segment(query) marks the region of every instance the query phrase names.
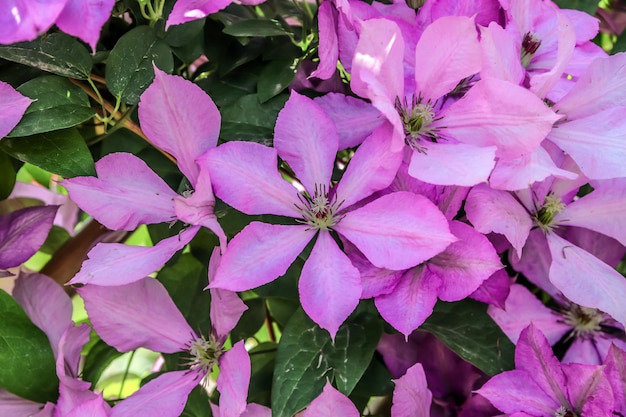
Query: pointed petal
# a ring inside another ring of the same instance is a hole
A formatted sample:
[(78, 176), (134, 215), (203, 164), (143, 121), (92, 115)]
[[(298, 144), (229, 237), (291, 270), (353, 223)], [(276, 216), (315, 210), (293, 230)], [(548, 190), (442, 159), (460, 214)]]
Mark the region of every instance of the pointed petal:
[(478, 185), (469, 192), (466, 202), (465, 208), (468, 218), (477, 231), (484, 234), (492, 232), (503, 234), (516, 250), (519, 257), (533, 225), (530, 215), (526, 211), (510, 193), (492, 189), (485, 185)]
[(348, 417), (357, 417), (360, 415), (358, 410), (349, 398), (337, 390), (327, 381), (321, 394), (311, 402), (307, 408), (301, 413), (302, 417), (333, 417), (337, 416)]
[(52, 26), (64, 7), (67, 0), (49, 0), (44, 3), (14, 0), (0, 2), (0, 16), (2, 16), (0, 27), (0, 44), (11, 44), (16, 42), (33, 40), (41, 33), (45, 32)]
[(93, 285), (86, 285), (76, 289), (83, 299), (92, 324), (100, 337), (108, 344), (123, 352), (143, 347), (159, 352), (168, 353), (183, 351), (186, 344), (195, 338), (195, 334), (186, 321), (182, 314), (171, 299), (164, 286), (156, 279), (148, 277), (126, 285), (105, 287)]
[[(604, 367), (600, 366), (576, 363), (562, 364), (562, 368), (568, 382), (568, 395), (575, 412), (580, 411), (585, 415), (609, 415), (613, 414), (615, 404), (610, 385), (608, 380), (604, 372)], [(587, 414), (584, 407), (592, 401), (596, 412), (603, 412), (600, 414)]]
[(215, 1), (209, 0), (178, 0), (174, 5), (174, 7), (168, 18), (166, 25), (166, 30), (172, 25), (177, 25), (204, 18), (221, 10), (231, 4), (233, 0), (219, 0)]
[(421, 364), (419, 362), (407, 370), (406, 374), (395, 381), (395, 388), (393, 394), (393, 400), (391, 412), (394, 417), (425, 417), (430, 416), (430, 410), (432, 399), (432, 394), (428, 388), (424, 370)]
[(68, 284), (90, 284), (106, 286), (122, 285), (139, 280), (159, 269), (172, 257), (174, 253), (181, 249), (195, 236), (200, 227), (192, 226), (175, 236), (162, 240), (152, 247), (132, 246), (115, 243), (100, 243), (88, 252), (89, 259), (83, 262), (81, 269)]
[(425, 153), (413, 151), (409, 167), (409, 175), (424, 182), (437, 185), (472, 186), (487, 181), (495, 163), (495, 156), (497, 148), (495, 146), (481, 147), (459, 143), (449, 144), (433, 143), (428, 145)]
[(518, 85), (524, 80), (525, 72), (520, 60), (520, 49), (512, 34), (493, 21), (486, 27), (479, 27), (481, 36), (480, 42), (482, 54), (482, 62), (481, 77), (500, 79)]
[(356, 245), (372, 263), (378, 267), (398, 270), (410, 268), (438, 254), (457, 239), (449, 232), (448, 222), (438, 208), (425, 197), (408, 192), (395, 192), (381, 197), (365, 206), (345, 214), (344, 218), (335, 226), (335, 230)]
[(442, 282), (438, 276), (433, 274), (425, 266), (417, 266), (404, 273), (391, 293), (382, 295), (375, 298), (375, 304), (382, 317), (397, 330), (404, 335), (405, 339), (431, 315), (437, 299), (437, 294)]
[(347, 257), (339, 248), (328, 231), (320, 231), (312, 251), (303, 267), (298, 285), (302, 307), (307, 314), (321, 327), (328, 330), (333, 340), (339, 327), (354, 310), (358, 304), (361, 294), (360, 274)]
[(59, 206), (45, 206), (43, 207), (29, 207), (14, 211), (6, 215), (0, 216), (0, 269), (7, 269), (21, 264), (29, 259), (44, 243), (52, 226), (58, 207)]
[(416, 89), (424, 99), (434, 101), (453, 90), (456, 85), (464, 78), (471, 76), (479, 72), (481, 68), (481, 53), (474, 19), (463, 16), (446, 16), (438, 19), (429, 25), (424, 31), (417, 44), (415, 55), (416, 59), (415, 70)]
[(24, 399), (0, 388), (0, 414), (7, 416), (19, 416), (17, 417), (35, 416), (38, 411), (42, 408), (43, 404)]
[(243, 339), (241, 340), (219, 358), (220, 373), (217, 379), (217, 386), (220, 393), (220, 417), (240, 417), (246, 409), (248, 389), (251, 372), (251, 365), (249, 356), (245, 348)]
[(271, 409), (255, 403), (249, 403), (244, 413), (240, 417), (271, 417)]
[(310, 76), (326, 80), (332, 77), (337, 69), (338, 57), (337, 21), (338, 17), (338, 13), (332, 2), (323, 2), (318, 9), (318, 26), (319, 42), (318, 53), (320, 62), (316, 70)]
[(178, 76), (169, 75), (154, 66), (155, 77), (153, 82), (141, 96), (138, 113), (142, 130), (154, 145), (173, 155), (176, 159), (179, 167), (192, 184), (196, 183), (199, 174), (199, 170), (195, 160), (207, 150), (216, 146), (220, 128), (221, 118), (219, 112), (212, 99), (199, 87), (195, 84)]
[(570, 300), (580, 305), (599, 309), (609, 314), (622, 324), (626, 324), (626, 306), (623, 301), (626, 296), (626, 279), (615, 270), (586, 251), (571, 244), (554, 233), (548, 233), (547, 239), (552, 259), (552, 264), (550, 270), (550, 281)]
[(105, 156), (96, 163), (98, 178), (92, 177), (76, 177), (62, 181), (61, 185), (67, 188), (70, 198), (82, 209), (108, 228), (114, 230), (134, 230), (141, 224), (151, 224), (172, 221), (175, 215), (173, 201), (178, 195), (141, 159), (130, 153), (113, 153)]
[(385, 124), (374, 131), (362, 144), (352, 158), (341, 180), (335, 188), (336, 201), (342, 201), (342, 207), (349, 207), (355, 203), (390, 185), (393, 180), (402, 161), (403, 152), (392, 152), (390, 148), (391, 128), (390, 124)]
[(61, 338), (58, 342), (58, 355), (56, 359), (56, 372), (60, 379), (62, 384), (67, 384), (70, 379), (77, 382), (75, 384), (83, 386), (86, 384), (89, 394), (80, 395), (82, 398), (91, 396), (92, 392), (89, 388), (90, 384), (88, 382), (75, 380), (79, 374), (79, 367), (81, 364), (81, 354), (84, 347), (89, 341), (90, 337), (91, 327), (86, 323), (81, 323), (80, 325), (67, 327)]
[(28, 107), (32, 101), (31, 99), (22, 95), (5, 82), (0, 82), (0, 139), (8, 135), (19, 122)]
[(215, 193), (220, 199), (238, 210), (250, 215), (261, 214), (274, 214), (292, 217), (300, 217), (300, 213), (295, 206), (301, 204), (297, 196), (297, 190), (280, 176), (277, 170), (278, 163), (276, 150), (262, 145), (250, 142), (228, 142), (208, 152), (206, 156), (199, 161), (208, 169)]
[(185, 406), (189, 393), (199, 384), (201, 376), (197, 372), (186, 370), (165, 373), (150, 381), (129, 397), (119, 403), (111, 409), (110, 417), (134, 417), (143, 415), (147, 416), (172, 417), (179, 417)]
[(55, 24), (64, 32), (79, 38), (91, 46), (92, 51), (95, 52), (97, 43), (100, 36), (101, 29), (111, 15), (115, 0), (100, 0), (96, 1), (72, 0), (68, 0), (63, 10), (56, 20)]
[(317, 186), (326, 186), (330, 185), (330, 180), (338, 147), (338, 138), (336, 129), (333, 122), (313, 100), (292, 91), (290, 97), (278, 116), (276, 123), (274, 137), (274, 147), (281, 158), (287, 162), (307, 191), (312, 195)]
[(110, 408), (101, 395), (96, 397), (83, 403), (72, 409), (70, 413), (63, 416), (64, 417), (109, 417), (109, 412)]
[(619, 348), (612, 344), (604, 364), (606, 365), (605, 372), (613, 391), (616, 407), (615, 411), (624, 414), (626, 411), (626, 351)]
[(272, 281), (285, 273), (287, 269), (313, 237), (314, 233), (306, 226), (295, 226), (275, 225), (256, 222), (252, 222), (233, 238), (229, 244), (228, 249), (222, 258), (214, 280), (209, 284), (209, 288), (219, 288), (234, 291), (242, 291), (258, 287)]

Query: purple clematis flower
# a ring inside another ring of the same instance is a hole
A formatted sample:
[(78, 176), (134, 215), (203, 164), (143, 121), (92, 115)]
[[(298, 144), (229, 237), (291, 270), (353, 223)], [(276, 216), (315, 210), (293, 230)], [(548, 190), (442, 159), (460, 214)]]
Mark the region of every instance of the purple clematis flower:
[[(310, 241), (316, 238), (312, 251), (301, 273), (299, 289), (302, 306), (309, 316), (334, 337), (338, 328), (358, 304), (361, 294), (360, 274), (334, 240), (331, 231), (336, 232), (356, 246), (376, 266), (397, 270), (411, 267), (439, 253), (456, 239), (449, 231), (447, 221), (440, 211), (424, 197), (408, 192), (390, 193), (356, 209), (352, 206), (391, 183), (400, 163), (401, 154), (389, 152), (389, 125), (383, 125), (365, 140), (352, 159), (339, 183), (331, 189), (331, 176), (338, 146), (337, 133), (331, 120), (313, 100), (293, 92), (275, 124), (274, 149), (245, 141), (227, 143), (208, 152), (202, 163), (209, 169), (216, 194), (228, 204), (249, 215), (273, 214), (295, 218), (299, 225), (278, 225), (253, 222), (247, 226), (231, 241), (211, 286), (236, 291), (251, 289), (272, 281), (282, 274)], [(281, 178), (276, 169), (278, 155), (287, 162), (304, 188), (303, 194)]]

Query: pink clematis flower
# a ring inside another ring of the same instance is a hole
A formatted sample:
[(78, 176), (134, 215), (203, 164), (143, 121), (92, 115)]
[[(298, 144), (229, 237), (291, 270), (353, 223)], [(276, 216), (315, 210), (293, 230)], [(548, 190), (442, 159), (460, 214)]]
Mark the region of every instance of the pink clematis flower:
[[(449, 231), (446, 219), (432, 203), (422, 196), (407, 192), (390, 193), (358, 208), (351, 209), (355, 204), (388, 185), (393, 179), (400, 163), (401, 154), (389, 152), (389, 126), (384, 124), (365, 140), (352, 159), (339, 183), (331, 189), (331, 176), (338, 146), (337, 134), (332, 121), (313, 100), (293, 93), (278, 118), (275, 129), (274, 149), (253, 143), (233, 142), (222, 145), (209, 152), (203, 162), (210, 172), (216, 194), (227, 203), (246, 214), (273, 214), (295, 218), (299, 225), (276, 225), (254, 222), (244, 228), (230, 243), (212, 287), (239, 291), (254, 288), (272, 281), (284, 273), (292, 262), (311, 240), (316, 239), (311, 253), (303, 268), (299, 283), (299, 289), (302, 306), (309, 316), (334, 337), (338, 328), (358, 304), (361, 294), (360, 273), (337, 245), (331, 233), (335, 232), (358, 247), (375, 266), (398, 270), (413, 266), (439, 253), (456, 239)], [(304, 194), (282, 179), (276, 170), (278, 156), (288, 163), (305, 190)]]

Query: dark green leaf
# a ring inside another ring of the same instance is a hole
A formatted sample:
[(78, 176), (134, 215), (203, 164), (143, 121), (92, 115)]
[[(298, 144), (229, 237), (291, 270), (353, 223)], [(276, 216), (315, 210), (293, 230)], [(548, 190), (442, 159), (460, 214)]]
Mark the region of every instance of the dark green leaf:
[(87, 176), (96, 176), (95, 169), (92, 157), (84, 141), (76, 129), (66, 129), (20, 138), (6, 138), (0, 141), (0, 148), (13, 157), (22, 161), (28, 162), (52, 173), (58, 174), (64, 177)]
[(70, 236), (67, 230), (59, 226), (53, 225), (50, 231), (46, 240), (42, 246), (39, 250), (44, 253), (51, 254), (55, 253), (70, 237)]
[(173, 58), (169, 46), (155, 35), (151, 28), (147, 26), (138, 26), (121, 37), (109, 55), (106, 71), (106, 82), (109, 89), (116, 97), (121, 97), (126, 103), (137, 104), (140, 96), (154, 79), (153, 63), (160, 69), (171, 74), (173, 70)]
[(189, 65), (195, 60), (202, 55), (204, 43), (204, 35), (203, 31), (205, 19), (199, 19), (184, 24), (171, 26), (168, 30), (165, 36), (164, 41), (171, 47), (173, 52), (185, 63)]
[(241, 37), (252, 37), (257, 36), (261, 37), (276, 36), (286, 36), (290, 34), (275, 20), (268, 20), (252, 19), (250, 20), (244, 20), (229, 25), (224, 28), (224, 33), (234, 36)]
[(258, 86), (257, 84), (259, 102), (263, 103), (278, 95), (281, 92), (291, 83), (296, 73), (298, 60), (296, 59), (287, 59), (285, 60), (276, 60), (272, 61), (264, 68), (259, 77)]
[(626, 31), (625, 31), (618, 37), (611, 50), (611, 54), (615, 54), (617, 53), (626, 51)]
[(37, 402), (44, 403), (48, 401), (54, 402), (58, 395), (58, 380), (55, 368), (55, 359), (48, 339), (45, 333), (34, 325), (17, 302), (4, 291), (0, 289), (0, 315), (2, 322), (0, 330), (0, 386), (18, 396)]
[(487, 305), (467, 299), (456, 303), (437, 302), (433, 313), (420, 328), (435, 335), (451, 349), (464, 359), (471, 363), (489, 375), (494, 375), (514, 368), (514, 346), (498, 326), (489, 316), (486, 311)]
[(234, 102), (226, 106), (221, 109), (222, 119), (221, 137), (226, 141), (235, 140), (243, 140), (254, 141), (271, 147), (274, 127), (279, 112), (283, 107), (288, 97), (286, 94), (282, 94), (269, 100), (265, 103), (261, 104), (256, 94), (251, 94), (243, 96)]
[(0, 152), (0, 200), (6, 199), (11, 193), (15, 184), (16, 176), (16, 172), (9, 156), (2, 152)]
[(594, 15), (599, 5), (599, 0), (555, 0), (555, 2), (560, 8), (567, 9), (574, 9), (582, 11), (592, 15)]
[(83, 380), (91, 382), (93, 388), (100, 379), (101, 375), (113, 360), (119, 357), (123, 354), (107, 344), (103, 340), (98, 340), (91, 348), (86, 356), (82, 376)]
[(278, 324), (280, 328), (284, 328), (299, 306), (297, 299), (290, 299), (271, 297), (273, 298), (267, 298), (267, 304), (270, 314), (274, 321)]
[(71, 83), (68, 79), (50, 75), (36, 78), (20, 86), (17, 90), (24, 95), (36, 100), (29, 106), (20, 122), (7, 137), (16, 137), (27, 136), (72, 127), (92, 118), (95, 114), (89, 103), (88, 96), (81, 88)]
[(272, 394), (273, 417), (290, 417), (308, 404), (321, 393), (323, 387), (328, 379), (334, 379), (339, 390), (348, 396), (352, 391), (370, 363), (373, 354), (382, 332), (382, 324), (376, 315), (369, 312), (361, 307), (339, 329), (333, 343), (328, 332), (318, 327), (301, 309), (296, 312), (286, 327), (281, 338), (276, 357), (276, 366), (274, 372)]
[(193, 389), (187, 399), (186, 405), (180, 417), (209, 417), (212, 415), (211, 412), (210, 404), (206, 390), (202, 386), (198, 386)]
[(22, 42), (6, 46), (0, 46), (0, 57), (12, 61), (66, 77), (78, 79), (88, 79), (92, 66), (92, 58), (86, 47), (73, 37), (62, 33), (54, 33), (30, 42)]
[(395, 385), (392, 381), (392, 377), (388, 369), (379, 357), (381, 355), (374, 355), (370, 364), (351, 394), (354, 395), (368, 398), (372, 396), (384, 396), (392, 394)]
[(277, 348), (277, 344), (273, 342), (264, 342), (249, 351), (251, 362), (251, 377), (248, 394), (248, 402), (260, 403), (269, 407), (271, 400), (271, 392), (273, 372), (275, 365), (275, 360)]
[(240, 320), (231, 333), (231, 339), (233, 344), (240, 340), (252, 337), (261, 327), (265, 321), (266, 311), (264, 300), (260, 298), (255, 298), (253, 299), (245, 300), (245, 303), (248, 308), (243, 314)]

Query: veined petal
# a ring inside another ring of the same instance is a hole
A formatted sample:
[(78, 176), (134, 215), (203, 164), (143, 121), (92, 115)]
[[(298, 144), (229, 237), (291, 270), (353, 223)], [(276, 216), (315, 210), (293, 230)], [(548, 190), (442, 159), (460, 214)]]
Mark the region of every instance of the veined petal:
[(626, 305), (623, 301), (626, 296), (626, 279), (621, 274), (586, 251), (571, 244), (554, 233), (548, 233), (547, 238), (548, 244), (552, 258), (552, 264), (550, 270), (550, 281), (570, 300), (580, 305), (599, 309), (609, 314), (616, 320), (626, 326)]
[(243, 291), (258, 287), (272, 281), (285, 273), (287, 269), (316, 233), (307, 226), (297, 226), (275, 225), (257, 222), (252, 222), (230, 241), (228, 249), (222, 258), (213, 281), (209, 283), (209, 288), (219, 288), (234, 291)]
[(614, 345), (611, 345), (609, 352), (604, 363), (606, 365), (605, 372), (613, 391), (616, 407), (615, 411), (623, 413), (626, 412), (626, 351), (619, 348)]
[(407, 269), (429, 259), (442, 251), (451, 243), (457, 240), (449, 231), (448, 221), (435, 205), (425, 197), (408, 192), (395, 192), (381, 197), (363, 207), (347, 213), (335, 227), (336, 231), (352, 242), (375, 266), (396, 270)]
[(211, 0), (177, 0), (166, 22), (166, 30), (172, 25), (177, 25), (196, 20), (201, 19), (211, 14), (218, 12), (232, 3), (232, 0), (219, 0), (215, 1)]
[(88, 252), (89, 259), (83, 262), (82, 268), (68, 284), (90, 284), (106, 286), (111, 286), (127, 284), (141, 279), (159, 269), (172, 257), (174, 253), (183, 248), (195, 235), (200, 228), (197, 226), (192, 226), (175, 236), (162, 240), (152, 247), (136, 246), (114, 243), (100, 243)]
[[(25, 97), (8, 84), (0, 81), (0, 139), (8, 135), (19, 122), (28, 107), (32, 101), (32, 99)], [(0, 43), (2, 43), (0, 37)]]
[(305, 410), (301, 413), (302, 417), (334, 417), (338, 416), (347, 417), (358, 417), (360, 414), (356, 407), (349, 398), (337, 390), (327, 381), (321, 394), (313, 400)]
[[(567, 386), (569, 398), (573, 406), (574, 410), (582, 415), (609, 415), (613, 414), (615, 404), (611, 387), (602, 366), (577, 363), (568, 363), (561, 366), (568, 382)], [(592, 402), (597, 414), (589, 414), (585, 412), (585, 406)]]
[(241, 340), (219, 358), (220, 373), (217, 379), (217, 386), (220, 393), (220, 417), (240, 417), (246, 409), (248, 389), (251, 372), (251, 364), (249, 356), (245, 348), (243, 340)]
[(407, 370), (406, 374), (395, 381), (395, 386), (392, 403), (391, 412), (394, 417), (426, 417), (430, 416), (430, 410), (432, 399), (432, 393), (428, 388), (424, 370), (421, 364), (417, 363)]
[(36, 416), (39, 414), (35, 414), (42, 408), (43, 404), (24, 399), (0, 388), (0, 414), (8, 416)]
[(103, 26), (109, 18), (116, 0), (92, 0), (88, 1), (80, 0), (68, 0), (63, 10), (54, 23), (64, 32), (79, 38), (91, 46), (92, 51), (95, 52), (100, 33)]
[(302, 307), (307, 314), (321, 327), (328, 330), (333, 340), (339, 327), (354, 310), (358, 304), (361, 294), (360, 272), (352, 264), (346, 255), (341, 251), (328, 231), (320, 231), (312, 251), (303, 267), (298, 285)]
[(140, 347), (144, 347), (158, 352), (169, 353), (184, 351), (187, 343), (197, 337), (168, 294), (164, 286), (157, 279), (147, 277), (141, 280), (126, 285), (105, 287), (94, 285), (86, 285), (76, 289), (83, 299), (92, 324), (100, 337), (108, 344), (123, 352), (131, 351)]
[(76, 177), (62, 181), (61, 185), (67, 188), (70, 198), (82, 209), (108, 228), (114, 230), (134, 230), (141, 224), (151, 224), (172, 221), (175, 217), (174, 200), (178, 195), (155, 173), (147, 165), (144, 161), (130, 153), (113, 153), (105, 156), (96, 163), (96, 171), (99, 177)]
[[(221, 118), (219, 112), (212, 99), (198, 86), (190, 81), (178, 76), (169, 75), (154, 66), (155, 77), (153, 82), (141, 96), (138, 113), (142, 129), (153, 144), (174, 156), (180, 169), (194, 186), (197, 181), (199, 170), (195, 160), (207, 150), (216, 146), (220, 128)], [(178, 1), (175, 7), (182, 2)]]
[(199, 162), (208, 169), (215, 193), (218, 197), (238, 210), (250, 215), (261, 214), (274, 214), (292, 217), (301, 217), (296, 205), (301, 204), (297, 196), (297, 190), (280, 176), (277, 170), (278, 161), (276, 150), (256, 143), (248, 142), (228, 142), (208, 152)]
[(318, 67), (310, 76), (326, 80), (332, 77), (337, 69), (338, 55), (337, 23), (338, 13), (331, 1), (321, 3), (318, 9), (318, 22), (319, 44), (318, 53), (320, 60)]
[(109, 412), (110, 408), (106, 402), (100, 394), (94, 398), (90, 400), (84, 402), (79, 405), (71, 410), (69, 414), (65, 414), (64, 417), (109, 417)]
[(480, 43), (482, 54), (482, 62), (481, 77), (500, 79), (518, 85), (524, 80), (525, 72), (520, 60), (520, 50), (519, 46), (511, 33), (505, 30), (493, 20), (488, 27), (479, 27), (481, 35)]
[(416, 89), (424, 99), (434, 101), (453, 90), (456, 85), (464, 78), (471, 76), (479, 72), (481, 68), (481, 53), (474, 19), (464, 16), (445, 16), (438, 19), (426, 27), (417, 44), (415, 55), (415, 71)]
[(312, 195), (318, 185), (329, 186), (338, 147), (338, 138), (336, 129), (330, 117), (311, 99), (292, 91), (290, 97), (283, 108), (279, 113), (274, 132), (274, 147), (282, 159), (287, 162), (307, 191)]

